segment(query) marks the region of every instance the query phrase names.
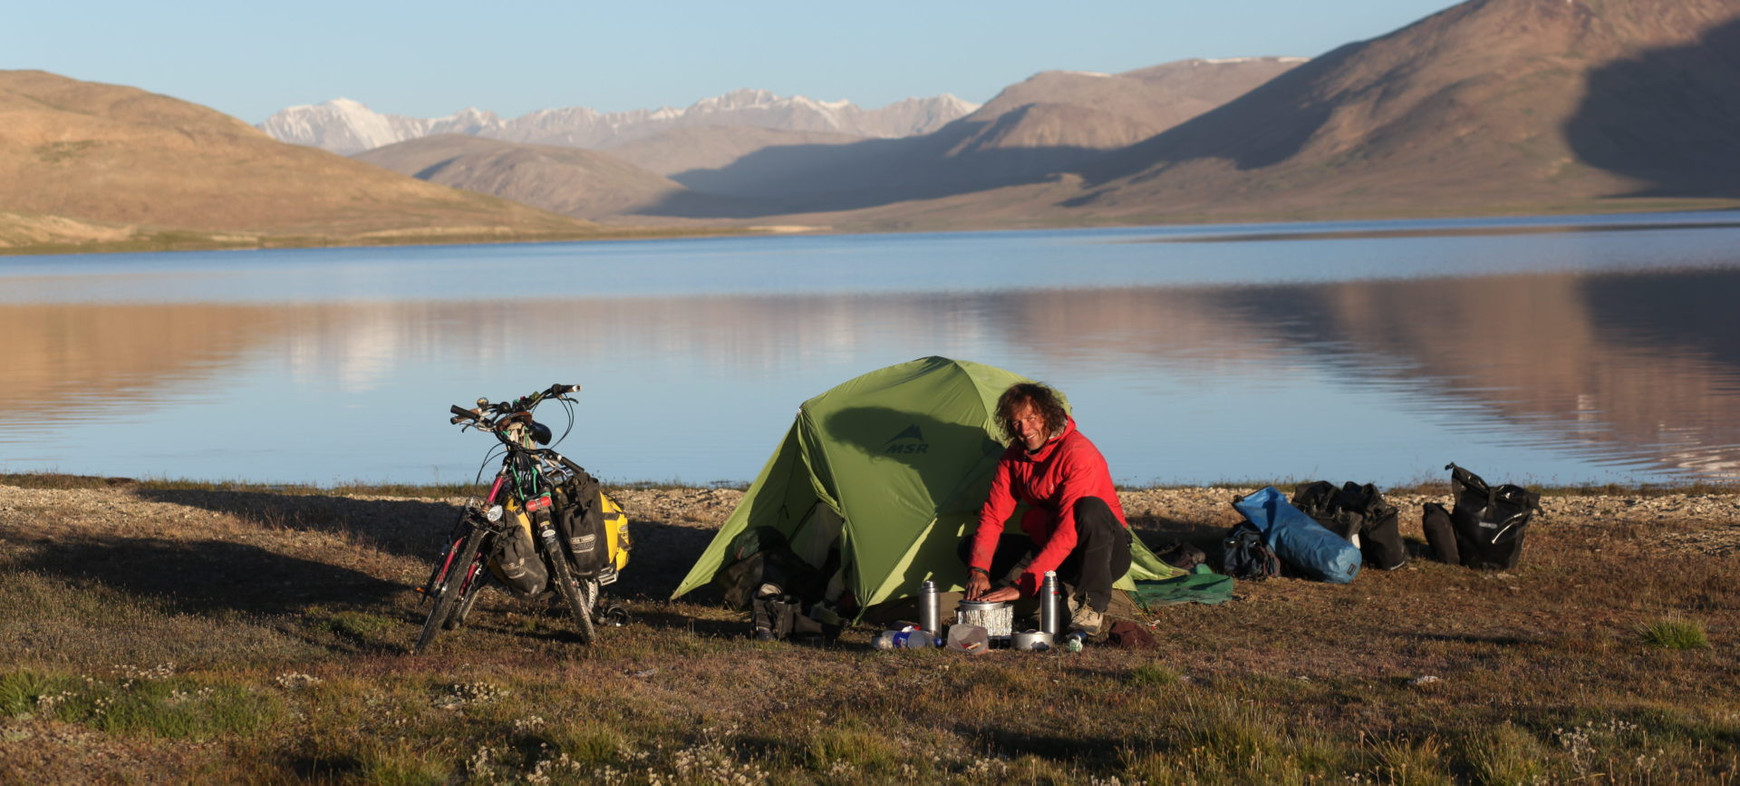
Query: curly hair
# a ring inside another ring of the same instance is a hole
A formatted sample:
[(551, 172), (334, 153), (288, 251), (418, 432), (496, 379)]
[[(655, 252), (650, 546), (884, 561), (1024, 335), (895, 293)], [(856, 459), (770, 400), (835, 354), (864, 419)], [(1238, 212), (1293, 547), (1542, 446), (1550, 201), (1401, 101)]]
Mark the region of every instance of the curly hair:
[(1009, 440), (1019, 439), (1019, 432), (1013, 421), (1015, 410), (1024, 405), (1031, 405), (1045, 420), (1049, 432), (1055, 434), (1062, 431), (1067, 421), (1068, 415), (1060, 395), (1053, 389), (1043, 384), (1031, 382), (1013, 384), (1000, 396), (996, 406), (995, 421)]

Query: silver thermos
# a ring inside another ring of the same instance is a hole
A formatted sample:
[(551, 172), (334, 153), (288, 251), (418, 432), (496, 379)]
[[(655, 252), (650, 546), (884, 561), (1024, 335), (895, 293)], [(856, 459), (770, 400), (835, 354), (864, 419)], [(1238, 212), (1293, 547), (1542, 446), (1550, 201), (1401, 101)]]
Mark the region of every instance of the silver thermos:
[(919, 599), (920, 626), (927, 634), (934, 638), (940, 638), (941, 634), (940, 627), (940, 600), (937, 586), (934, 581), (927, 580), (922, 583)]
[(1040, 631), (1057, 636), (1061, 630), (1061, 599), (1059, 595), (1057, 578), (1055, 571), (1046, 571), (1039, 593), (1040, 619)]

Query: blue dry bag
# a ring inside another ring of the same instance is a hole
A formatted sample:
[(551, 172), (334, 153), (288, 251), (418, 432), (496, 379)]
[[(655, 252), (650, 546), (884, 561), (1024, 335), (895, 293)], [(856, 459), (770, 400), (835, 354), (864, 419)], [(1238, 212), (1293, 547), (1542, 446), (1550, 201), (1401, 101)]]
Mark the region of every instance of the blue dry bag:
[(1306, 577), (1333, 583), (1350, 583), (1361, 567), (1361, 552), (1348, 541), (1320, 524), (1292, 505), (1280, 491), (1271, 486), (1234, 501), (1234, 507), (1262, 532), (1266, 541), (1282, 562), (1302, 572)]

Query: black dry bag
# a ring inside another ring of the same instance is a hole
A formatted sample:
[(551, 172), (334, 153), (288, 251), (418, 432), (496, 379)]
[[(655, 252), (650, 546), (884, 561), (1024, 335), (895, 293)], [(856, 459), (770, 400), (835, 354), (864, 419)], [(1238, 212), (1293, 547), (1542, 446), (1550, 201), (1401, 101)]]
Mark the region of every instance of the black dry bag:
[(1539, 508), (1539, 495), (1513, 483), (1491, 487), (1477, 475), (1452, 463), (1445, 467), (1452, 471), (1452, 485), (1455, 501), (1450, 513), (1458, 555), (1462, 564), (1475, 569), (1510, 569), (1516, 565), (1520, 556), (1525, 533), (1532, 516)]
[(1358, 542), (1364, 562), (1380, 569), (1392, 570), (1406, 563), (1407, 553), (1399, 532), (1397, 508), (1387, 503), (1374, 485), (1348, 482), (1338, 489), (1326, 480), (1297, 486), (1291, 501), (1293, 505), (1327, 528), (1351, 542)]

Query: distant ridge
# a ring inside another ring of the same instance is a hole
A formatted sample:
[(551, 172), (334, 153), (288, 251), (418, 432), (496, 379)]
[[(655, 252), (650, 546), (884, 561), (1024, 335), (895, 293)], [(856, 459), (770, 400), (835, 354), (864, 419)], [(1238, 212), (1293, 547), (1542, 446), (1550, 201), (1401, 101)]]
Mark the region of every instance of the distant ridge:
[(799, 96), (785, 98), (764, 90), (743, 90), (701, 100), (689, 107), (604, 113), (582, 106), (543, 110), (505, 120), (490, 112), (469, 108), (448, 117), (425, 119), (377, 113), (358, 102), (341, 98), (317, 105), (288, 107), (257, 126), (279, 141), (321, 148), (347, 155), (419, 137), (443, 134), (464, 134), (518, 142), (604, 149), (679, 128), (701, 126), (743, 126), (785, 131), (822, 132), (872, 138), (891, 138), (927, 133), (978, 108), (949, 94), (930, 98), (911, 98), (877, 109), (864, 109), (846, 101), (822, 102)]

